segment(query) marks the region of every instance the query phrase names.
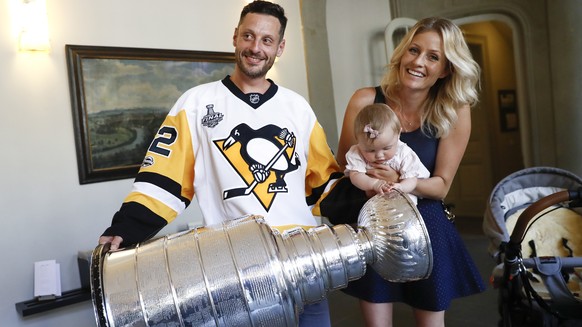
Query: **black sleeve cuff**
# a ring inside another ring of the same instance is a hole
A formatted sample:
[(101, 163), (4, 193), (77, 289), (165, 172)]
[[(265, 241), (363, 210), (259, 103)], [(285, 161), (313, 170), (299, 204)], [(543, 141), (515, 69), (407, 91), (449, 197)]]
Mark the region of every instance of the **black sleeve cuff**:
[(168, 222), (144, 206), (138, 203), (130, 202), (123, 204), (118, 212), (113, 217), (111, 226), (105, 230), (102, 236), (119, 236), (123, 238), (123, 242), (120, 247), (126, 247), (148, 240), (157, 234)]

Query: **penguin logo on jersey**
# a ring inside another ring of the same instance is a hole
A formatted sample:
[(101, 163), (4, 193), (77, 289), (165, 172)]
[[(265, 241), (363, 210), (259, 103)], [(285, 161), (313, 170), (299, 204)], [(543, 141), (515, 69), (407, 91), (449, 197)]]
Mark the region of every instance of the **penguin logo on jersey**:
[(300, 165), (299, 159), (295, 149), (296, 137), (287, 128), (283, 128), (273, 125), (267, 125), (259, 129), (255, 130), (243, 122), (231, 130), (230, 134), (226, 139), (213, 141), (231, 165), (235, 169), (246, 185), (236, 188), (225, 190), (222, 198), (226, 200), (241, 196), (246, 196), (253, 193), (267, 211), (273, 202), (276, 194), (288, 192), (285, 175), (297, 169)]
[(223, 120), (223, 114), (219, 112), (215, 112), (214, 110), (214, 106), (213, 104), (210, 104), (206, 105), (207, 110), (207, 114), (202, 117), (201, 121), (202, 125), (208, 127), (212, 128), (216, 126), (219, 122)]

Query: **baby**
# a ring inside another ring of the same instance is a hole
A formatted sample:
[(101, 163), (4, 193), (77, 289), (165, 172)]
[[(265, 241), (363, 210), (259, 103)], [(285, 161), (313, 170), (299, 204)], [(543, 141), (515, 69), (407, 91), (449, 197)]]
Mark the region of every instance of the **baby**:
[[(380, 195), (393, 189), (398, 189), (407, 194), (415, 205), (417, 204), (417, 196), (410, 194), (416, 187), (418, 178), (427, 178), (431, 175), (414, 151), (399, 139), (401, 130), (400, 121), (390, 107), (381, 103), (376, 103), (364, 107), (357, 115), (354, 122), (354, 134), (358, 143), (353, 145), (346, 155), (347, 164), (346, 171), (354, 185), (364, 191), (374, 191)], [(374, 163), (387, 165), (400, 174), (400, 180), (394, 184), (367, 175), (366, 172)]]

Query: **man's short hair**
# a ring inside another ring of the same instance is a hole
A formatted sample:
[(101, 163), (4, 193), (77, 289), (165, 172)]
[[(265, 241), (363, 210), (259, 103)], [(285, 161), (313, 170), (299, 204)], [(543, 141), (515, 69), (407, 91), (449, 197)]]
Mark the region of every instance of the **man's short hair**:
[(259, 0), (255, 0), (247, 5), (243, 8), (241, 13), (238, 25), (240, 25), (245, 16), (249, 13), (253, 13), (270, 15), (278, 19), (280, 23), (281, 27), (279, 31), (280, 41), (283, 40), (287, 22), (287, 18), (285, 15), (284, 9), (279, 5), (268, 1)]

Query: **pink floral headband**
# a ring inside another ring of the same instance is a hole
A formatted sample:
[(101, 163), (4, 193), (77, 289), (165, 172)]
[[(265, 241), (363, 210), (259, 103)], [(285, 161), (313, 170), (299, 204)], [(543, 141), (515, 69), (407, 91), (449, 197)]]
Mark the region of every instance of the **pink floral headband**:
[(369, 134), (369, 138), (372, 139), (373, 139), (379, 136), (379, 131), (374, 129), (369, 125), (371, 124), (366, 124), (368, 125), (365, 125), (363, 132)]

